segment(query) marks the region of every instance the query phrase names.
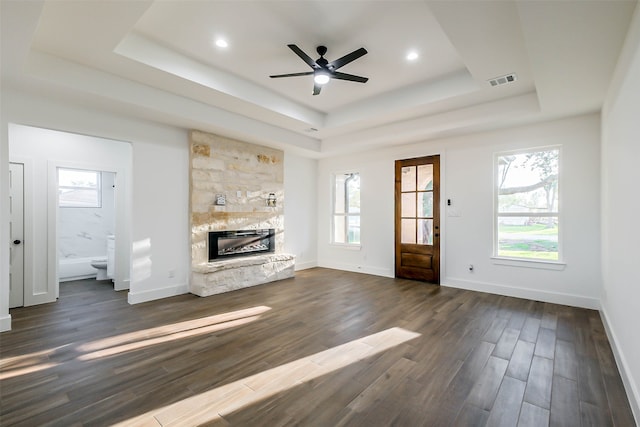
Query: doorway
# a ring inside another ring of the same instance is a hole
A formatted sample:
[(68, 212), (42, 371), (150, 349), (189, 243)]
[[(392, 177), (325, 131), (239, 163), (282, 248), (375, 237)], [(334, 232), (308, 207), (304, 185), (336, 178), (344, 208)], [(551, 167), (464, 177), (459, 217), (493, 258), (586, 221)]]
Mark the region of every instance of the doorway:
[(108, 171), (79, 168), (57, 167), (57, 222), (56, 226), (58, 273), (57, 279), (59, 283), (96, 277), (99, 281), (113, 279), (114, 265), (115, 220), (116, 174)]
[(436, 284), (440, 284), (440, 159), (438, 155), (395, 161), (395, 276), (400, 278), (414, 279)]
[(21, 163), (10, 163), (9, 174), (10, 197), (9, 201), (10, 217), (10, 262), (9, 275), (10, 279), (9, 308), (20, 307), (24, 305), (24, 165)]
[[(130, 143), (59, 131), (9, 123), (9, 162), (24, 164), (24, 277), (23, 306), (29, 306), (54, 302), (59, 294), (58, 259), (59, 248), (58, 229), (58, 168), (83, 169), (112, 172), (118, 192), (114, 192), (115, 226), (113, 231), (115, 248), (114, 290), (129, 289), (131, 253), (130, 225), (131, 221), (131, 194), (132, 148)], [(93, 253), (86, 256), (92, 257)]]

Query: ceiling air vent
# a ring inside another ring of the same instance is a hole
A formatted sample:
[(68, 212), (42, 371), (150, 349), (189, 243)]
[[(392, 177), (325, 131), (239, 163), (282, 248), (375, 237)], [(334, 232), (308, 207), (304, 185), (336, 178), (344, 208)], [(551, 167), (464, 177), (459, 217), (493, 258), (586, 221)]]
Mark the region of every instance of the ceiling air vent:
[(515, 73), (511, 73), (513, 74), (510, 74), (498, 77), (488, 80), (491, 86), (498, 86), (513, 82), (517, 80), (517, 77)]

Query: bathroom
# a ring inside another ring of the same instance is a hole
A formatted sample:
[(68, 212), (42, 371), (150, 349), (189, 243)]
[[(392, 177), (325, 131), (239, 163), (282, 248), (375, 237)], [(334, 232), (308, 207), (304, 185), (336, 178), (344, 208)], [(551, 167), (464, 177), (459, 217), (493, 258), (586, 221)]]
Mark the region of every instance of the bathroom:
[(58, 221), (57, 228), (58, 250), (58, 275), (60, 283), (76, 280), (89, 279), (100, 280), (109, 285), (113, 285), (115, 244), (115, 173), (111, 172), (58, 167), (57, 171), (58, 185)]

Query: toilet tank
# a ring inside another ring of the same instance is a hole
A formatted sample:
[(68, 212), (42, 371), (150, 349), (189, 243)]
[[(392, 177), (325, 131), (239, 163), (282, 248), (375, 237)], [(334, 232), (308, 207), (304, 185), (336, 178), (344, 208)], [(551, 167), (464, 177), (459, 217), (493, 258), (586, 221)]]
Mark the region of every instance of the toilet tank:
[(108, 235), (107, 238), (107, 278), (113, 279), (115, 275), (115, 235)]

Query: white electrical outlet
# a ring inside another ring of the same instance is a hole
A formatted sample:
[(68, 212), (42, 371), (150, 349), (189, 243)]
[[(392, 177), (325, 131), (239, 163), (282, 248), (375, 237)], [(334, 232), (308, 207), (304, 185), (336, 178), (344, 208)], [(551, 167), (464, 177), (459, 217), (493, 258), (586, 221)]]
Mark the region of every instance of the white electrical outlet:
[(175, 271), (176, 270), (172, 269), (168, 271), (168, 278), (174, 278), (175, 276)]

